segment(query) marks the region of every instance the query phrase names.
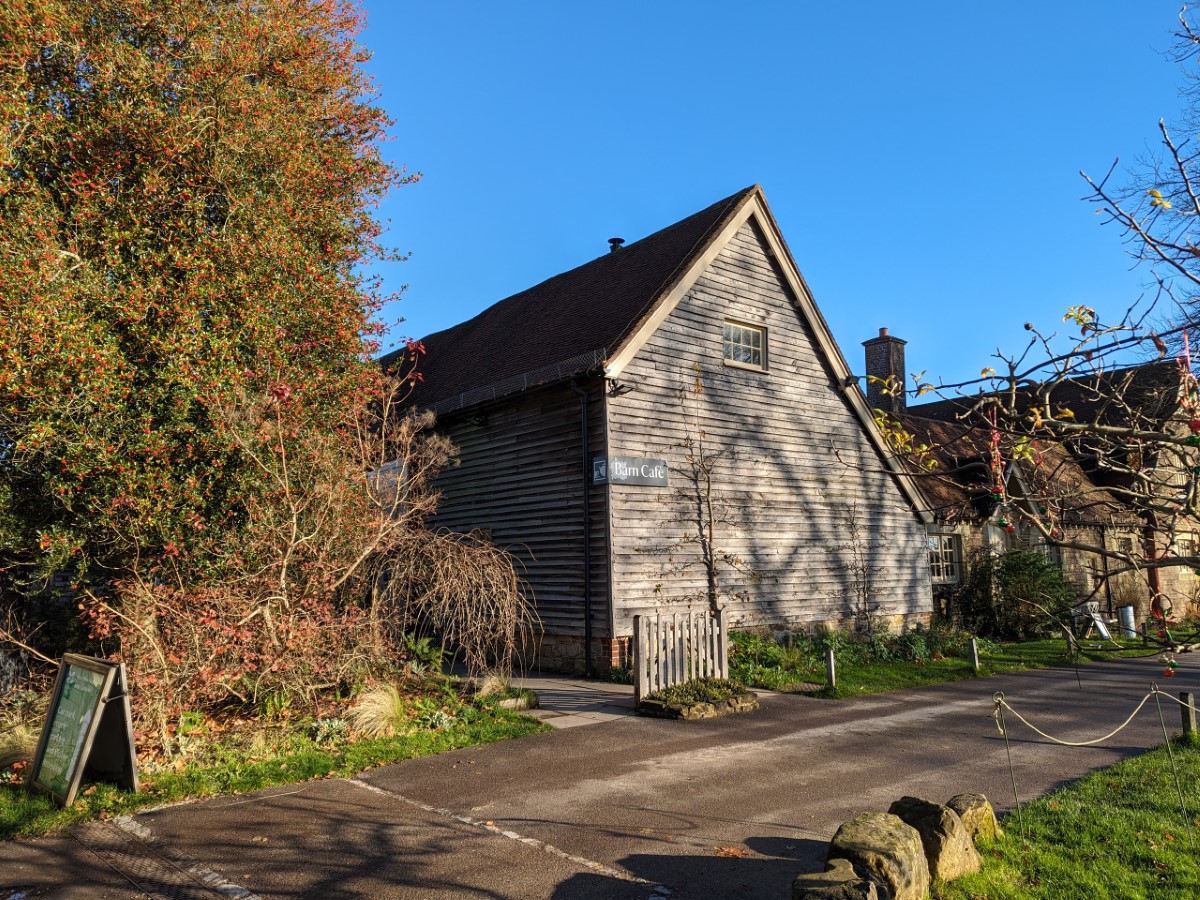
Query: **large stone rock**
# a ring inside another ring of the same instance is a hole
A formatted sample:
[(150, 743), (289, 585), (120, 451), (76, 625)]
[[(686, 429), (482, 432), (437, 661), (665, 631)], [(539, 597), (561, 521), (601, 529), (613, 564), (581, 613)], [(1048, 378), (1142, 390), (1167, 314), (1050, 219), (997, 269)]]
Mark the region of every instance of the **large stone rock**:
[(849, 860), (840, 858), (828, 861), (826, 872), (800, 875), (794, 879), (792, 887), (792, 900), (889, 900), (886, 896), (881, 896), (875, 883), (860, 876), (855, 870)]
[(827, 854), (827, 860), (847, 859), (858, 872), (882, 885), (889, 892), (891, 900), (924, 900), (930, 887), (930, 876), (920, 836), (916, 830), (894, 815), (882, 813), (865, 813), (842, 825), (834, 836)]
[(904, 797), (890, 805), (889, 811), (917, 830), (920, 835), (931, 877), (949, 882), (967, 873), (978, 871), (982, 863), (970, 835), (958, 814), (948, 807), (913, 797)]
[(1003, 833), (999, 826), (992, 806), (984, 794), (977, 793), (962, 793), (948, 800), (947, 806), (958, 814), (971, 837), (977, 844), (981, 840), (990, 842), (1002, 837)]

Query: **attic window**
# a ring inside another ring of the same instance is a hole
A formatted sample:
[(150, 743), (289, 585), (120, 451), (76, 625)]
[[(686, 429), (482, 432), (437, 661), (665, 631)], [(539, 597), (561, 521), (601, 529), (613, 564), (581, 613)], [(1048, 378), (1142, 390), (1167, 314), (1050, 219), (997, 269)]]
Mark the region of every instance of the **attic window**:
[(765, 371), (767, 367), (766, 329), (726, 321), (723, 328), (723, 345), (724, 361), (727, 365)]

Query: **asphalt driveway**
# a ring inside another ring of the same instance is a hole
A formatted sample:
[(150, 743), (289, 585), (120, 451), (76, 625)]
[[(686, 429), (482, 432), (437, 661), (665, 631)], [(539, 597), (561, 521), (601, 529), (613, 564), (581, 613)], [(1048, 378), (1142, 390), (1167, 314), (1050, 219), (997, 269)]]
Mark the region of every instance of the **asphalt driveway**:
[[(826, 843), (840, 823), (862, 811), (881, 810), (906, 793), (941, 802), (964, 790), (985, 792), (1001, 810), (1013, 805), (1005, 745), (993, 717), (995, 691), (1040, 728), (1064, 740), (1085, 740), (1104, 734), (1125, 719), (1156, 680), (1166, 690), (1200, 692), (1200, 658), (1180, 656), (1179, 677), (1167, 682), (1156, 660), (1118, 660), (1081, 667), (1081, 688), (1072, 669), (1046, 670), (837, 702), (768, 694), (759, 713), (694, 724), (623, 716), (530, 738), (376, 768), (351, 779), (321, 781), (145, 812), (120, 821), (83, 826), (70, 837), (0, 844), (0, 900), (23, 890), (28, 897), (167, 897), (576, 898), (786, 898), (795, 873), (820, 869)], [(1023, 801), (1162, 742), (1161, 725), (1150, 703), (1128, 728), (1098, 747), (1062, 748), (1010, 720), (1015, 779)], [(1169, 729), (1179, 729), (1178, 706), (1164, 708)]]

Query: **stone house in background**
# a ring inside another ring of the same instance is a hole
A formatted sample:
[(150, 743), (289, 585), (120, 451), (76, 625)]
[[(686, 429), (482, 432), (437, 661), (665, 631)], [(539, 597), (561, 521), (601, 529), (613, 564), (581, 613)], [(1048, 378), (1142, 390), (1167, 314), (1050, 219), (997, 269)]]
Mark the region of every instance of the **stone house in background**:
[[(917, 476), (936, 522), (928, 527), (934, 595), (942, 609), (975, 553), (1042, 548), (1074, 583), (1081, 597), (1096, 601), (1110, 618), (1120, 606), (1133, 605), (1139, 621), (1148, 615), (1153, 597), (1161, 594), (1178, 615), (1195, 610), (1200, 579), (1189, 566), (1110, 574), (1121, 565), (1103, 555), (1068, 546), (1075, 543), (1148, 558), (1161, 555), (1196, 556), (1198, 528), (1185, 522), (1171, 534), (1154, 530), (1112, 489), (1125, 483), (1124, 476), (1103, 467), (1088, 447), (1039, 442), (1035, 454), (1015, 460), (1010, 439), (1001, 439), (998, 471), (990, 432), (959, 419), (971, 401), (957, 398), (906, 406), (903, 391), (886, 391), (888, 379), (905, 380), (904, 342), (882, 329), (879, 336), (865, 342), (869, 404), (891, 416), (919, 442), (928, 445), (936, 467)], [(1178, 367), (1174, 362), (1159, 362), (1066, 381), (1054, 389), (1055, 402), (1073, 410), (1079, 420), (1115, 423), (1131, 409), (1149, 427), (1160, 428), (1176, 413), (1179, 390)], [(1054, 512), (1066, 546), (1048, 546), (1037, 529), (1015, 513), (1015, 508), (1035, 517), (1046, 511), (1045, 497), (1055, 497)], [(1125, 404), (1103, 403), (1115, 390), (1126, 400)], [(996, 500), (997, 479), (1003, 484), (1002, 499)]]
[[(1039, 448), (1036, 465), (1007, 457), (1000, 475), (1004, 498), (997, 501), (989, 433), (957, 423), (900, 414), (897, 419), (922, 442), (928, 444), (938, 467), (921, 477), (921, 487), (928, 498), (937, 524), (929, 527), (931, 575), (936, 600), (942, 612), (953, 615), (948, 600), (973, 557), (984, 551), (999, 553), (1021, 549), (1041, 550), (1057, 563), (1082, 598), (1094, 599), (1106, 615), (1113, 616), (1117, 608), (1132, 604), (1142, 617), (1148, 613), (1149, 594), (1144, 581), (1131, 574), (1108, 577), (1110, 562), (1105, 556), (1069, 546), (1074, 543), (1130, 552), (1140, 544), (1141, 520), (1109, 492), (1094, 484), (1075, 460), (1060, 444)], [(1044, 496), (1056, 496), (1054, 523), (1068, 546), (1051, 546), (1023, 515), (1042, 517)]]
[(897, 628), (930, 619), (932, 604), (926, 525), (935, 521), (915, 480), (887, 449), (863, 396), (799, 272), (759, 187), (750, 187), (631, 245), (614, 238), (608, 253), (489, 307), (471, 320), (424, 338), (423, 379), (411, 401), (436, 413), (439, 428), (459, 446), (461, 463), (438, 479), (443, 496), (435, 524), (457, 531), (479, 531), (517, 556), (544, 629), (539, 660), (544, 669), (594, 671), (627, 663), (634, 614), (706, 608), (712, 586), (733, 627), (794, 628), (844, 624), (866, 610)]

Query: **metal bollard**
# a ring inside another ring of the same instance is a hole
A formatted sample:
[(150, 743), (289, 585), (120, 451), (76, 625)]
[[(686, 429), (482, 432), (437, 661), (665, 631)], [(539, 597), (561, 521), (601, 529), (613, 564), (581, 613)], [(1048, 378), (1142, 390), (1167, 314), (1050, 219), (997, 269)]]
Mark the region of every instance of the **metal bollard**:
[(836, 673), (835, 654), (833, 648), (828, 648), (826, 652), (826, 667), (827, 687), (831, 690), (836, 689)]
[(976, 638), (972, 637), (969, 644), (970, 658), (971, 663), (975, 672), (978, 672), (980, 668), (980, 663), (978, 643)]

